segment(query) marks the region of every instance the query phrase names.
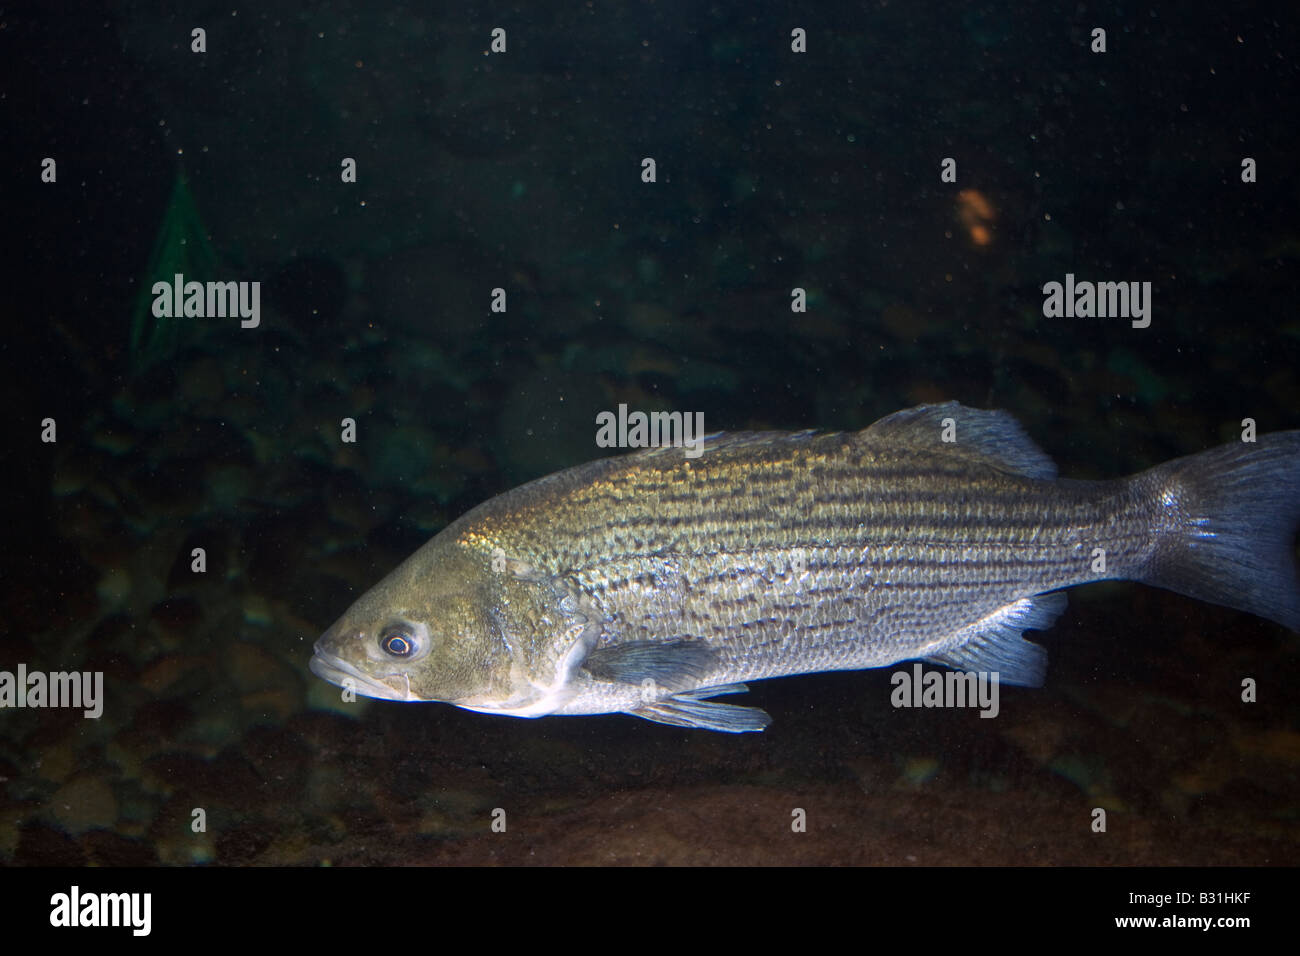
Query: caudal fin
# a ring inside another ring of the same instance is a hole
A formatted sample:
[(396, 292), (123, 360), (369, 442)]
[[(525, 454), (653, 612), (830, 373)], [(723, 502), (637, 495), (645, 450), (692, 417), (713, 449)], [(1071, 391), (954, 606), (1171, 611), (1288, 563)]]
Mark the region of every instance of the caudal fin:
[(1295, 554), (1296, 535), (1300, 527), (1300, 430), (1262, 435), (1256, 443), (1234, 443), (1167, 463), (1135, 477), (1161, 503), (1159, 544), (1142, 580), (1195, 598), (1254, 613), (1300, 632), (1300, 573)]

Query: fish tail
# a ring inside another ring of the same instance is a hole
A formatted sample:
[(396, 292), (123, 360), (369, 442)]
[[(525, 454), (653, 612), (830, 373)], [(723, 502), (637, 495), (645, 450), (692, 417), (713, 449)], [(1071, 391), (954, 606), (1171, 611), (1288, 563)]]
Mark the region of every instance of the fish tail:
[(1235, 443), (1169, 462), (1134, 477), (1158, 503), (1156, 548), (1140, 580), (1202, 600), (1257, 614), (1300, 633), (1300, 569), (1296, 557), (1296, 536), (1300, 528), (1300, 430), (1261, 435), (1256, 443)]

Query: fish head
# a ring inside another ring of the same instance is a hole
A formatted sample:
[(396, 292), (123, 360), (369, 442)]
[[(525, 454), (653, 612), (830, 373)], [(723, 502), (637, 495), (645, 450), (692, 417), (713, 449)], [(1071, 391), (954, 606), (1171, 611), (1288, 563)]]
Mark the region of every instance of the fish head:
[(451, 536), (439, 535), (356, 601), (317, 641), (310, 668), (317, 676), (367, 697), (404, 701), (442, 701), (475, 710), (521, 716), (539, 716), (559, 708), (573, 694), (569, 680), (600, 632), (563, 589), (518, 560), (502, 560)]

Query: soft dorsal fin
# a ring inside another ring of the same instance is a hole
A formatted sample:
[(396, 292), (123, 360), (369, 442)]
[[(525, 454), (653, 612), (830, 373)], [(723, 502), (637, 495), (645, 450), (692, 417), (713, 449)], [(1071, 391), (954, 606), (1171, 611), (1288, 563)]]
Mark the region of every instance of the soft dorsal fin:
[[(930, 450), (945, 451), (978, 459), (1005, 472), (1043, 480), (1054, 480), (1057, 476), (1056, 464), (1031, 439), (1012, 415), (1002, 410), (987, 410), (970, 408), (953, 401), (947, 403), (923, 405), (893, 413), (877, 421), (861, 432), (863, 436)], [(943, 442), (944, 418), (954, 421), (954, 442)]]

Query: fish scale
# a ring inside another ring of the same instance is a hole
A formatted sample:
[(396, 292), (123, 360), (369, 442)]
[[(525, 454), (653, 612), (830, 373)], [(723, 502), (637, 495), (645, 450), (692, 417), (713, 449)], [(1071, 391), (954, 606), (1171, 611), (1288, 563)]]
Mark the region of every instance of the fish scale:
[[(1300, 515), (1300, 432), (1286, 432), (1172, 461), (1129, 478), (1105, 481), (1057, 480), (1055, 467), (1007, 414), (948, 404), (907, 409), (854, 434), (754, 433), (712, 437), (694, 460), (676, 448), (662, 448), (574, 467), (493, 498), (455, 521), (354, 605), (318, 643), (312, 670), (336, 683), (348, 678), (374, 697), (449, 701), (471, 709), (522, 716), (624, 712), (666, 723), (737, 732), (766, 727), (764, 712), (711, 699), (740, 692), (744, 681), (806, 672), (873, 667), (914, 659), (996, 674), (1002, 683), (1041, 684), (1047, 655), (1022, 632), (1048, 627), (1066, 605), (1059, 589), (1101, 579), (1134, 579), (1251, 611), (1300, 630), (1293, 542)], [(415, 659), (393, 658), (389, 644)]]

